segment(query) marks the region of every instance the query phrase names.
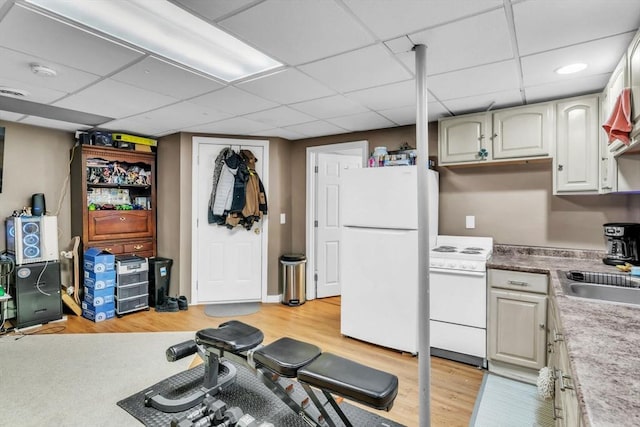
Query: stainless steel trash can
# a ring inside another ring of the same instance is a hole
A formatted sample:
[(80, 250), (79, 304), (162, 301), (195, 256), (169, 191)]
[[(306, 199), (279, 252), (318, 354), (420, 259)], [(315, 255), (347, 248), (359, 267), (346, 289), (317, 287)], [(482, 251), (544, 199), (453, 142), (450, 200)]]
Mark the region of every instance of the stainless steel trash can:
[(280, 257), (280, 280), (282, 288), (282, 304), (290, 306), (298, 306), (304, 304), (306, 300), (306, 257), (301, 254), (285, 254)]

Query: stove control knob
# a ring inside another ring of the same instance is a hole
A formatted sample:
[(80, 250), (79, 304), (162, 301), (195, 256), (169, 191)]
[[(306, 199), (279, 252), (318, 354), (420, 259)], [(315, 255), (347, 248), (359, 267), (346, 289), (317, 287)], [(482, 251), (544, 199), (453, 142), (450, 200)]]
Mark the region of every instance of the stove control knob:
[(469, 268), (469, 265), (466, 263), (461, 263), (461, 265), (460, 265), (463, 270), (465, 270)]
[(475, 264), (469, 264), (468, 268), (471, 270), (475, 270), (477, 269), (477, 265)]

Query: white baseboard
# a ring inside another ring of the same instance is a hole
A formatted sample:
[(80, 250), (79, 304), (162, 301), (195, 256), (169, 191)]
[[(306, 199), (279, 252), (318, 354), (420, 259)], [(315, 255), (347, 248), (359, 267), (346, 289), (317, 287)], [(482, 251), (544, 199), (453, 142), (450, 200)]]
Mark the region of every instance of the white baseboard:
[(280, 303), (281, 301), (282, 295), (280, 294), (276, 295), (267, 295), (266, 301), (264, 301), (262, 302), (269, 303)]

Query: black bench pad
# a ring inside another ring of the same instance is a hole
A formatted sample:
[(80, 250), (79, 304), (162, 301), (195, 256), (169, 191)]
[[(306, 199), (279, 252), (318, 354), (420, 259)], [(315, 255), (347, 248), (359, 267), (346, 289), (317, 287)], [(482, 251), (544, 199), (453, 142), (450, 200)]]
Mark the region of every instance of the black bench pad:
[(254, 351), (253, 358), (256, 363), (265, 367), (272, 371), (289, 378), (296, 377), (299, 368), (310, 363), (321, 354), (321, 350), (317, 346), (290, 338), (284, 337)]
[(198, 343), (233, 353), (245, 351), (253, 348), (262, 343), (264, 336), (261, 330), (254, 327), (238, 321), (233, 320), (221, 324), (216, 328), (209, 328), (201, 330), (196, 333), (196, 339)]
[(298, 380), (320, 389), (328, 391), (367, 405), (376, 409), (390, 410), (398, 391), (398, 378), (394, 375), (365, 366), (353, 361), (328, 353), (323, 353), (308, 365), (298, 370), (297, 376)]

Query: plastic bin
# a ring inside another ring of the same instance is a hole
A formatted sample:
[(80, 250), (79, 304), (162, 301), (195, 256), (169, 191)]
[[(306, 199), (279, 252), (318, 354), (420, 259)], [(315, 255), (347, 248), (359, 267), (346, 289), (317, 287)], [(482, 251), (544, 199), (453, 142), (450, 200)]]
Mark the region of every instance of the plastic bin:
[(149, 296), (149, 305), (154, 308), (157, 304), (161, 304), (170, 294), (170, 286), (171, 268), (173, 263), (173, 259), (158, 257), (148, 258), (149, 266), (149, 288), (148, 292)]
[(298, 306), (304, 304), (306, 300), (306, 256), (299, 254), (285, 254), (280, 257), (280, 280), (282, 288), (282, 304), (290, 306)]

